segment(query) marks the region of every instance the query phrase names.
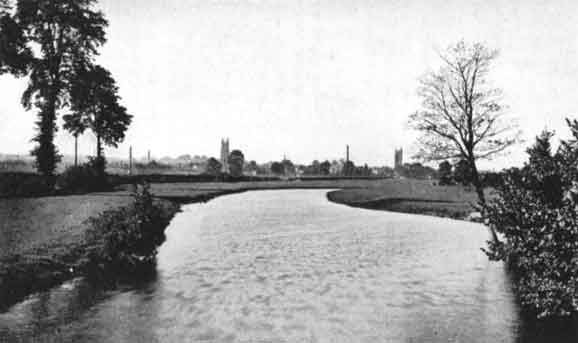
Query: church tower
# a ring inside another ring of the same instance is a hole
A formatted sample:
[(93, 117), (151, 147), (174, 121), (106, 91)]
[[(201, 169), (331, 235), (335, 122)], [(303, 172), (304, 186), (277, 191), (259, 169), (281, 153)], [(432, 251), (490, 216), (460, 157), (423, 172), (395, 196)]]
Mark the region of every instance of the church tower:
[(228, 160), (230, 152), (229, 149), (229, 140), (228, 138), (226, 139), (222, 139), (221, 142), (221, 154), (220, 161), (222, 166), (221, 169), (222, 173), (226, 173), (226, 174), (230, 173)]

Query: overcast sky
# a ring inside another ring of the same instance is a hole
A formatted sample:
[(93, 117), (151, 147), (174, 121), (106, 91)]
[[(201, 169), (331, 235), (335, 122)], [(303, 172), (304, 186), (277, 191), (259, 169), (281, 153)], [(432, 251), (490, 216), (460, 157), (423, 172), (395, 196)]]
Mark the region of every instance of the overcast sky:
[[(501, 51), (491, 75), (494, 85), (503, 89), (509, 115), (518, 119), (528, 142), (544, 128), (554, 129), (562, 136), (567, 136), (564, 117), (578, 117), (578, 5), (574, 1), (488, 0), (479, 1), (449, 0), (394, 1), (200, 0), (101, 0), (99, 5), (109, 19), (108, 42), (102, 49), (98, 62), (111, 70), (118, 82), (124, 104), (135, 117), (126, 140), (117, 150), (107, 149), (108, 156), (127, 156), (131, 144), (137, 156), (144, 156), (148, 149), (156, 157), (200, 154), (219, 156), (220, 137), (231, 137), (231, 147), (241, 149), (247, 158), (262, 162), (281, 159), (284, 153), (294, 161), (304, 163), (316, 159), (337, 158), (344, 155), (345, 145), (350, 144), (352, 158), (357, 164), (392, 165), (395, 146), (403, 147), (409, 156), (416, 135), (406, 128), (407, 115), (419, 108), (416, 90), (420, 75), (440, 65), (437, 52), (460, 39), (483, 42)], [(35, 112), (24, 112), (19, 101), (26, 82), (3, 75), (0, 79), (0, 152), (25, 153), (31, 149)], [(499, 168), (524, 161), (524, 144), (506, 156), (484, 164), (484, 168)], [(73, 154), (73, 140), (61, 130), (56, 138), (59, 149), (66, 154)], [(95, 142), (91, 134), (86, 134), (79, 145), (81, 154), (93, 154)]]

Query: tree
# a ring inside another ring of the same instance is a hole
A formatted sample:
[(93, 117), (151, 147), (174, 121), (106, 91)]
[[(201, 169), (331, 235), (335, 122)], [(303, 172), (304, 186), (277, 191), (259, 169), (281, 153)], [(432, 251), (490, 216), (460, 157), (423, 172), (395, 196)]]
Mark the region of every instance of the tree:
[(271, 172), (276, 175), (283, 175), (284, 173), (284, 167), (282, 163), (278, 162), (273, 162), (271, 165)]
[(296, 170), (294, 165), (292, 161), (287, 159), (284, 159), (281, 163), (283, 166), (283, 174), (286, 175), (291, 175), (295, 174)]
[(456, 182), (465, 185), (471, 185), (473, 177), (472, 168), (469, 162), (465, 159), (461, 159), (455, 164), (454, 168), (453, 177)]
[(248, 174), (252, 175), (256, 175), (258, 172), (259, 167), (258, 166), (256, 161), (252, 160), (244, 166)]
[(207, 160), (205, 172), (210, 175), (215, 176), (216, 176), (220, 175), (222, 167), (222, 165), (218, 159), (212, 157)]
[(354, 162), (350, 161), (346, 161), (343, 166), (342, 173), (345, 176), (353, 176), (353, 175), (355, 171), (355, 166)]
[(446, 160), (439, 164), (438, 172), (439, 184), (442, 185), (448, 185), (452, 184), (452, 165)]
[[(2, 70), (10, 72), (16, 76), (29, 75), (28, 85), (22, 97), (22, 102), (27, 111), (34, 106), (38, 109), (38, 133), (33, 140), (38, 144), (32, 153), (36, 158), (37, 170), (46, 175), (52, 175), (60, 158), (54, 142), (54, 136), (57, 129), (56, 122), (58, 111), (66, 106), (70, 100), (69, 91), (75, 65), (82, 64), (89, 64), (97, 52), (97, 48), (105, 42), (105, 28), (108, 24), (102, 13), (92, 10), (95, 0), (18, 0), (11, 21), (2, 20), (2, 38), (4, 42), (0, 56)], [(21, 71), (23, 66), (17, 64), (25, 62), (25, 72)], [(10, 28), (6, 34), (4, 28), (7, 24)], [(30, 56), (22, 59), (18, 57)]]
[(326, 176), (330, 174), (331, 168), (331, 163), (327, 160), (319, 164), (319, 173), (322, 175)]
[(233, 150), (230, 154), (228, 159), (230, 174), (234, 177), (240, 177), (243, 175), (244, 157), (243, 153), (239, 150)]
[(110, 72), (100, 66), (77, 66), (70, 88), (72, 114), (64, 116), (64, 128), (76, 136), (87, 128), (93, 132), (97, 139), (96, 156), (96, 161), (101, 173), (104, 173), (105, 163), (103, 145), (115, 147), (124, 140), (126, 131), (132, 120), (132, 116), (127, 113), (126, 108), (119, 104), (118, 88)]
[(426, 74), (421, 80), (418, 94), (422, 99), (422, 108), (409, 116), (409, 125), (422, 134), (419, 140), (421, 148), (416, 156), (428, 161), (451, 159), (465, 159), (471, 167), (472, 181), (476, 189), (480, 206), (486, 202), (476, 163), (480, 159), (490, 158), (516, 143), (519, 133), (515, 131), (515, 125), (504, 121), (503, 107), (500, 103), (500, 90), (489, 87), (488, 75), (492, 61), (496, 58), (497, 52), (477, 43), (472, 46), (461, 41), (440, 55), (444, 65), (437, 71)]
[(479, 43), (470, 45), (461, 41), (440, 56), (444, 65), (436, 72), (431, 72), (422, 78), (418, 94), (422, 99), (422, 109), (412, 114), (409, 121), (410, 126), (422, 133), (419, 142), (421, 146), (418, 156), (425, 160), (464, 159), (471, 165), (472, 178), (480, 203), (484, 205), (485, 199), (476, 164), (479, 159), (490, 158), (516, 143), (518, 135), (513, 124), (504, 122), (504, 114), (503, 107), (500, 103), (500, 90), (488, 86), (488, 75), (492, 61), (496, 58), (497, 52), (489, 49)]

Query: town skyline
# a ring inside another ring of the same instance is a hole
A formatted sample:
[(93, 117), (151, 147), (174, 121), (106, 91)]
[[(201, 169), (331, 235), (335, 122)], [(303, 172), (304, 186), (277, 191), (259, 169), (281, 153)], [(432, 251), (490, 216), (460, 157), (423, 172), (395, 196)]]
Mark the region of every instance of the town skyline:
[[(493, 0), (491, 5), (475, 1), (460, 5), (460, 17), (453, 15), (457, 2), (411, 2), (380, 1), (368, 3), (336, 2), (303, 2), (288, 4), (272, 1), (241, 2), (223, 1), (122, 2), (107, 0), (100, 3), (110, 22), (108, 41), (97, 60), (112, 71), (118, 82), (122, 102), (135, 118), (124, 142), (116, 149), (107, 148), (107, 157), (127, 157), (130, 145), (137, 155), (152, 151), (157, 156), (177, 156), (189, 153), (216, 155), (219, 137), (229, 137), (251, 159), (262, 161), (278, 160), (285, 152), (292, 160), (305, 163), (321, 157), (334, 158), (342, 155), (343, 145), (352, 145), (352, 159), (375, 165), (394, 165), (392, 149), (403, 146), (409, 161), (417, 133), (407, 129), (407, 116), (420, 107), (416, 92), (419, 76), (439, 66), (438, 52), (462, 37), (483, 42), (501, 52), (490, 75), (494, 85), (504, 91), (504, 104), (508, 105), (508, 114), (520, 121), (524, 140), (529, 141), (544, 128), (556, 130), (556, 139), (569, 137), (564, 120), (578, 113), (578, 107), (572, 103), (572, 94), (578, 86), (577, 44), (574, 38), (576, 8), (569, 1), (556, 1), (555, 5), (532, 1), (518, 8), (515, 2)], [(5, 76), (0, 81), (1, 104), (0, 149), (2, 153), (27, 154), (33, 146), (35, 111), (24, 112), (19, 100), (27, 81)], [(527, 158), (522, 144), (511, 149), (509, 154), (481, 164), (484, 169), (500, 169), (508, 165), (519, 165)], [(60, 128), (55, 141), (63, 155), (74, 153), (74, 139)], [(80, 137), (79, 152), (83, 155), (92, 155), (97, 143), (91, 133)], [(529, 29), (536, 25), (549, 27), (549, 32)]]

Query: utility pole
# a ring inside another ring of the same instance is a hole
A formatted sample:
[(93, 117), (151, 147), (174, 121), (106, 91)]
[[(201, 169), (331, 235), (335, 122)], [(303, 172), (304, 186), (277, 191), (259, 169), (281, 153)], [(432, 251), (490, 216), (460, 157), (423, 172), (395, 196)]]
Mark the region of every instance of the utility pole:
[(151, 157), (150, 150), (148, 150), (147, 158), (147, 162), (150, 163), (151, 159)]
[(74, 166), (77, 167), (78, 165), (78, 135), (74, 135), (75, 139), (75, 153)]
[(132, 146), (130, 146), (129, 151), (129, 175), (132, 175)]
[(350, 151), (349, 149), (349, 145), (346, 145), (346, 158), (343, 170), (343, 174), (346, 176), (350, 176), (352, 171), (350, 170), (349, 155)]

